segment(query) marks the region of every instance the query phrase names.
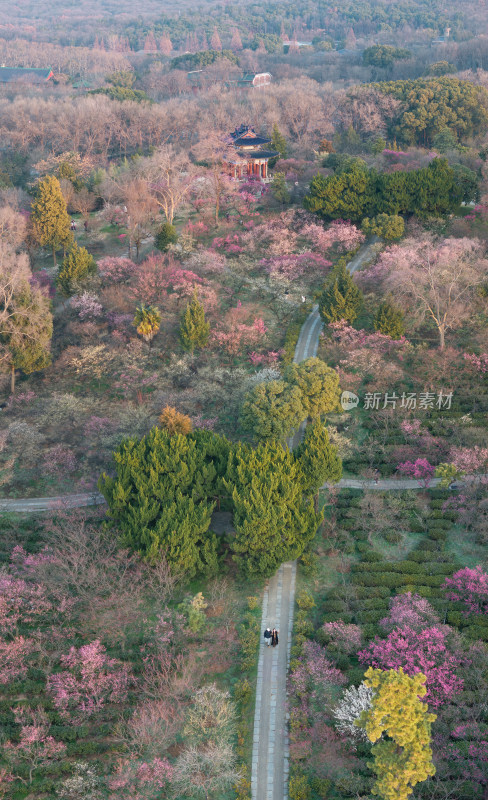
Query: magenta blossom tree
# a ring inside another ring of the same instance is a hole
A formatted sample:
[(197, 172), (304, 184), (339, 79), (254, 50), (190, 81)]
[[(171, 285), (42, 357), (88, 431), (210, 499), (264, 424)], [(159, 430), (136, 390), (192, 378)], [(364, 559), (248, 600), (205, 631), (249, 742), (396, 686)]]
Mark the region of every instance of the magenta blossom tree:
[(435, 467), (425, 458), (419, 458), (414, 461), (407, 461), (398, 465), (397, 469), (400, 473), (416, 479), (421, 483), (424, 488), (428, 487), (435, 473)]
[(474, 568), (467, 567), (458, 571), (450, 578), (446, 578), (442, 587), (446, 593), (447, 600), (458, 602), (462, 602), (466, 608), (464, 614), (469, 615), (470, 613), (479, 614), (484, 614), (488, 613), (488, 574), (481, 569), (483, 568), (479, 565)]
[(456, 673), (457, 669), (466, 665), (467, 659), (459, 652), (453, 652), (449, 645), (449, 633), (444, 627), (432, 626), (421, 631), (417, 631), (407, 626), (393, 630), (384, 641), (377, 637), (363, 650), (358, 653), (360, 663), (384, 670), (402, 668), (407, 675), (414, 675), (420, 672), (426, 676), (426, 689), (425, 702), (436, 709), (462, 691), (465, 682)]
[(75, 724), (79, 724), (96, 713), (108, 702), (121, 702), (126, 699), (129, 680), (128, 667), (117, 660), (109, 658), (104, 647), (99, 640), (78, 648), (72, 647), (69, 654), (61, 657), (61, 662), (67, 669), (62, 672), (51, 675), (48, 679), (48, 689), (52, 694), (55, 706), (63, 717)]

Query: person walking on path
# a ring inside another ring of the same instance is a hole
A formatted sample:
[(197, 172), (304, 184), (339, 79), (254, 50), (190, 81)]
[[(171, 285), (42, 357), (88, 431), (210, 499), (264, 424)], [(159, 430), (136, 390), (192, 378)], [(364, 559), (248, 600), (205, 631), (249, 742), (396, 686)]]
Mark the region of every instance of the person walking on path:
[(264, 632), (264, 638), (267, 645), (269, 647), (271, 643), (272, 632), (270, 628), (268, 626)]
[(271, 636), (271, 643), (273, 647), (277, 646), (279, 641), (278, 636), (279, 631), (275, 628), (273, 628)]

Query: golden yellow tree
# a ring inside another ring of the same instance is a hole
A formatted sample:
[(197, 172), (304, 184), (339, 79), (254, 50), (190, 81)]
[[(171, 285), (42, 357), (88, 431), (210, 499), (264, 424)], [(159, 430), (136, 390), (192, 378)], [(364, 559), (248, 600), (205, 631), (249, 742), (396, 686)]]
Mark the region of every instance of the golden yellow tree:
[[(376, 781), (371, 793), (385, 800), (406, 800), (416, 784), (435, 774), (435, 768), (432, 762), (431, 737), (431, 725), (437, 716), (428, 712), (428, 705), (419, 699), (426, 695), (425, 675), (419, 673), (411, 677), (405, 674), (402, 669), (384, 671), (370, 667), (365, 674), (365, 685), (374, 691), (373, 702), (370, 709), (362, 712), (357, 724), (364, 728), (370, 741), (376, 744), (371, 748), (374, 759), (369, 765), (376, 774)], [(381, 738), (385, 733), (387, 738)]]
[(166, 429), (171, 436), (177, 433), (179, 434), (186, 435), (192, 431), (192, 422), (190, 418), (182, 413), (177, 411), (174, 407), (166, 406), (163, 410), (159, 418), (159, 420), (161, 427)]

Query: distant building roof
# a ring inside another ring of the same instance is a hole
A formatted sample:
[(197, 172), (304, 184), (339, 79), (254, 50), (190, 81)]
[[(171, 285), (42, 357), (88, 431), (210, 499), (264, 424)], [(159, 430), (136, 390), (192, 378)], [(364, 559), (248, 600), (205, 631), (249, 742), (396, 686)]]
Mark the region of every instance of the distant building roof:
[(230, 135), (230, 136), (235, 147), (254, 146), (253, 147), (268, 143), (272, 140), (269, 138), (259, 137), (256, 133), (253, 128), (249, 126), (241, 125), (240, 127), (235, 129)]
[(30, 68), (12, 67), (0, 66), (0, 83), (7, 83), (20, 81), (24, 81), (30, 83), (43, 83), (48, 81), (54, 74), (51, 68)]

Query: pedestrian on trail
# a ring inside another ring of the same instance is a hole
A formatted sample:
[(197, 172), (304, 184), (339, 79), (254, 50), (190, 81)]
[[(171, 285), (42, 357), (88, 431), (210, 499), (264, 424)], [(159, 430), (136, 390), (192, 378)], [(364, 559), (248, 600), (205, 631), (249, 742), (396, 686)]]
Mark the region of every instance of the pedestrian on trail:
[(270, 628), (269, 627), (265, 630), (264, 634), (264, 638), (267, 645), (269, 647), (271, 643), (272, 632)]
[(379, 478), (380, 474), (378, 469), (375, 469), (374, 474), (374, 481), (376, 485), (379, 483)]
[(86, 234), (88, 231), (88, 223), (86, 219), (84, 222), (84, 228)]
[(76, 231), (76, 224), (74, 220), (72, 218), (70, 226), (71, 231)]
[(274, 647), (279, 644), (277, 643), (279, 642), (278, 635), (279, 631), (277, 629), (273, 628), (272, 632), (271, 641), (272, 646)]

